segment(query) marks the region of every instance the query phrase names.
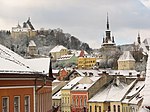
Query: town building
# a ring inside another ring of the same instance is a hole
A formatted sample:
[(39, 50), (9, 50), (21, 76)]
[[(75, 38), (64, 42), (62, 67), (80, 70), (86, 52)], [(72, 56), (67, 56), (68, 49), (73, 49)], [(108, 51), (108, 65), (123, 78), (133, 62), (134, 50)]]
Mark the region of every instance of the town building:
[(65, 54), (67, 55), (62, 55), (61, 57), (56, 60), (56, 62), (55, 66), (66, 67), (70, 67), (78, 65), (77, 64), (77, 59), (79, 58), (74, 55), (76, 54)]
[(88, 70), (84, 69), (74, 69), (65, 77), (66, 78), (64, 79), (69, 81), (77, 77), (86, 77), (84, 76), (92, 77), (92, 76), (96, 77), (100, 76), (99, 72), (100, 74), (99, 70), (89, 69)]
[(130, 52), (131, 51), (124, 51), (123, 53), (118, 60), (118, 70), (134, 70), (135, 68), (135, 60)]
[[(27, 64), (27, 60), (23, 58), (9, 49), (1, 45), (0, 46), (0, 95), (0, 110), (3, 112), (8, 112), (12, 111), (17, 112), (46, 112), (51, 110), (52, 108), (52, 84), (53, 78), (50, 59), (48, 57), (46, 60), (47, 64), (46, 62), (45, 66), (41, 67), (43, 63), (38, 62), (38, 64), (32, 62), (33, 66), (31, 66), (28, 62)], [(43, 72), (43, 68), (48, 70), (45, 72)], [(37, 65), (41, 69), (36, 68)]]
[(101, 112), (105, 111), (112, 112), (137, 112), (138, 109), (141, 104), (142, 99), (140, 94), (139, 96), (139, 94), (143, 88), (144, 86), (144, 79), (141, 80), (139, 77), (133, 81), (129, 84), (126, 83), (121, 81), (119, 77), (115, 77), (114, 80), (107, 85), (102, 87), (97, 94), (96, 94), (88, 101), (89, 105), (89, 112)]
[(80, 57), (79, 56), (78, 61), (77, 65), (78, 63), (78, 69), (89, 69), (94, 68), (94, 67), (96, 63), (96, 58), (91, 56), (82, 56), (84, 57)]
[(75, 85), (84, 77), (76, 77), (76, 78), (72, 80), (61, 89), (61, 111), (64, 112), (71, 112), (71, 100), (72, 102), (71, 95), (71, 91), (73, 87), (74, 89)]
[(68, 49), (65, 47), (61, 45), (58, 45), (56, 46), (50, 50), (51, 55), (52, 53), (53, 59), (54, 61), (55, 59), (55, 61), (62, 56), (68, 54)]
[(38, 55), (37, 48), (37, 47), (34, 41), (32, 40), (30, 40), (27, 50), (27, 55), (32, 57), (36, 57)]
[(101, 87), (108, 83), (112, 80), (111, 75), (109, 78), (108, 74), (101, 74), (100, 76), (96, 77), (94, 76), (90, 77), (86, 76), (81, 79), (78, 83), (71, 91), (71, 100), (72, 98), (71, 105), (71, 111), (74, 112), (88, 112), (88, 101), (92, 96), (96, 94)]
[(12, 36), (14, 38), (23, 37), (27, 37), (31, 38), (36, 36), (37, 32), (32, 24), (30, 20), (30, 19), (29, 17), (27, 21), (23, 23), (23, 26), (22, 26), (18, 23), (19, 24), (15, 27), (12, 27), (11, 37)]
[(61, 91), (62, 87), (64, 87), (67, 83), (67, 81), (60, 81), (56, 79), (56, 80), (53, 81), (52, 86), (52, 105), (53, 109), (57, 109), (58, 111), (56, 112), (61, 112)]

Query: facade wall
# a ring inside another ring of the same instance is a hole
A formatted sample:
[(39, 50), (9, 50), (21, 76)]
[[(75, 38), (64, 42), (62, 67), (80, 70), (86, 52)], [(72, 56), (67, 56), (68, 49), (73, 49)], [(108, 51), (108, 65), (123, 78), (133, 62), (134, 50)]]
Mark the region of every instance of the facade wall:
[(66, 49), (61, 49), (60, 52), (52, 52), (51, 51), (53, 58), (51, 59), (56, 60), (62, 56), (68, 54), (68, 50)]
[(84, 69), (88, 69), (94, 67), (96, 63), (96, 58), (92, 57), (87, 58), (89, 57), (79, 57), (78, 60), (78, 68), (81, 69), (81, 68)]
[(72, 100), (70, 96), (70, 90), (61, 90), (61, 111), (64, 112), (71, 112), (71, 107), (70, 109), (71, 105), (70, 101), (72, 101)]
[(122, 112), (122, 106), (121, 102), (110, 102), (111, 112)]
[(37, 34), (37, 32), (35, 31), (28, 30), (30, 31), (12, 31), (11, 36), (14, 38), (18, 38), (24, 36), (31, 37), (31, 38), (36, 36)]
[(71, 112), (87, 112), (88, 111), (88, 107), (87, 103), (88, 99), (88, 92), (86, 92), (80, 91), (82, 92), (78, 91), (71, 91), (71, 100), (72, 98), (71, 105)]
[(0, 111), (2, 112), (2, 98), (4, 97), (8, 97), (9, 101), (8, 108), (9, 106), (9, 112), (13, 112), (14, 110), (14, 98), (15, 96), (19, 96), (20, 98), (20, 112), (24, 112), (25, 102), (24, 104), (25, 100), (24, 102), (25, 98), (25, 96), (29, 96), (30, 101), (30, 105), (29, 109), (30, 107), (30, 112), (34, 112), (34, 101), (33, 88), (16, 88), (11, 87), (9, 88), (6, 89), (6, 88), (1, 89), (3, 88), (0, 88)]
[(88, 105), (88, 112), (105, 112), (104, 109), (104, 103), (96, 102), (93, 103), (89, 102)]
[[(44, 112), (48, 111), (52, 109), (52, 94), (51, 81), (46, 81), (46, 83), (42, 80), (37, 80), (37, 81), (27, 78), (30, 80), (26, 80), (26, 78), (18, 78), (18, 80), (14, 78), (5, 78), (5, 81), (4, 79), (0, 79), (0, 111), (2, 111), (2, 99), (6, 97), (9, 101), (8, 106), (9, 112), (13, 112), (15, 106), (14, 97), (19, 97), (19, 103), (20, 112), (24, 112), (26, 107), (28, 106), (30, 110), (30, 112)], [(28, 100), (29, 104), (28, 105), (24, 102)]]
[(52, 87), (44, 87), (38, 91), (36, 95), (36, 104), (37, 108), (36, 112), (46, 112), (50, 110), (52, 106), (52, 92), (50, 88)]
[(118, 61), (118, 70), (134, 70), (135, 68), (135, 61)]
[(37, 54), (37, 50), (36, 46), (31, 46), (27, 47), (29, 48), (29, 55), (33, 56), (33, 55)]

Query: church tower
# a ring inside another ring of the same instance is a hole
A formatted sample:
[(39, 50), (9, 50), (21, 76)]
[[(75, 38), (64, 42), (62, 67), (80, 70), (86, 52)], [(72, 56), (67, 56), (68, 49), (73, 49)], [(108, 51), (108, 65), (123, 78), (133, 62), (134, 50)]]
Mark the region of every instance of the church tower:
[(107, 15), (107, 22), (106, 26), (107, 30), (105, 31), (106, 35), (103, 39), (102, 46), (103, 47), (110, 47), (115, 46), (115, 43), (114, 36), (111, 36), (111, 33), (109, 23), (108, 12)]

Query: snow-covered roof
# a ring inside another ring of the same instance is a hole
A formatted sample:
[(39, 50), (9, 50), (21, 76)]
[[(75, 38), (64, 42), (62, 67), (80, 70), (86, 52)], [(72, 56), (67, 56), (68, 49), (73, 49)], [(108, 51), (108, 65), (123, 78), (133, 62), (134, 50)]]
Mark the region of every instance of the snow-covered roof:
[(131, 54), (130, 51), (124, 51), (123, 53), (118, 60), (119, 61), (135, 61), (135, 60)]
[(75, 91), (87, 91), (97, 80), (101, 77), (86, 77), (82, 78), (79, 82), (79, 84), (75, 86), (72, 90)]
[(57, 93), (52, 96), (52, 99), (61, 99), (61, 91), (58, 91)]
[(99, 102), (114, 101), (121, 101), (129, 89), (130, 89), (134, 82), (129, 85), (126, 84), (122, 82), (118, 82), (120, 83), (118, 85), (114, 85), (114, 82), (113, 82), (106, 87), (102, 87), (98, 93), (89, 100), (89, 102)]
[(71, 58), (73, 55), (73, 54), (69, 55), (64, 55), (57, 59), (59, 61), (63, 60), (67, 60)]
[(61, 45), (59, 45), (55, 46), (53, 49), (52, 48), (50, 52), (59, 52), (63, 49), (67, 49), (67, 48)]
[(128, 76), (132, 76), (137, 77), (137, 73), (138, 74), (140, 73), (135, 70), (100, 70), (101, 74), (103, 71), (107, 71), (106, 72), (110, 74), (108, 75), (119, 75)]
[(62, 91), (64, 89), (68, 89), (68, 90), (75, 86), (83, 77), (77, 77), (73, 79), (72, 79), (69, 83), (62, 88)]
[(9, 49), (1, 45), (0, 46), (0, 72), (3, 73), (14, 73), (18, 72), (16, 73), (29, 72), (27, 73), (31, 72), (34, 72), (34, 70), (33, 70), (27, 65), (26, 64), (23, 57), (22, 57)]
[(36, 47), (36, 45), (34, 41), (32, 40), (30, 40), (29, 45), (30, 46)]
[(136, 104), (138, 104), (141, 99), (143, 98), (141, 93), (140, 93), (143, 88), (145, 84), (145, 81), (138, 81), (126, 96), (126, 98), (121, 102), (125, 103)]
[(81, 76), (99, 76), (98, 73), (99, 75), (99, 71), (97, 70), (92, 70), (94, 69), (90, 70), (86, 70), (80, 69), (76, 69), (76, 73), (77, 71), (80, 75)]
[(0, 72), (3, 73), (25, 73), (23, 72), (27, 73), (36, 72), (44, 73), (44, 74), (49, 72), (49, 58), (45, 58), (29, 59), (25, 59), (19, 55), (7, 48), (1, 45), (0, 46)]
[(143, 42), (145, 46), (150, 46), (150, 38), (146, 38)]
[[(71, 52), (73, 55), (74, 53), (76, 57), (80, 56), (81, 50), (73, 50), (72, 48)], [(88, 54), (84, 49), (84, 54), (87, 55)]]
[(34, 59), (25, 59), (27, 65), (30, 66), (33, 70), (43, 73), (47, 73), (45, 74), (49, 73), (49, 66), (50, 58), (36, 58)]

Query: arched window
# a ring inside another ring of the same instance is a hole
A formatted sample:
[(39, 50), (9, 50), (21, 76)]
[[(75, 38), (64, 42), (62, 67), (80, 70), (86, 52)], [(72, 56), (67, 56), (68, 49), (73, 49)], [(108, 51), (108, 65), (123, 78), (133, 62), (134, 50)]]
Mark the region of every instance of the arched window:
[(114, 112), (116, 112), (116, 105), (113, 105)]
[(69, 103), (69, 96), (68, 98), (68, 105)]
[(95, 104), (95, 112), (97, 112), (97, 106)]
[(86, 97), (84, 100), (84, 106), (86, 106)]
[(118, 105), (118, 112), (120, 112), (120, 105)]
[(78, 106), (78, 98), (76, 98), (76, 106)]
[(99, 106), (99, 112), (101, 112), (101, 106)]
[(92, 112), (92, 106), (90, 106), (90, 112)]
[(82, 96), (80, 99), (80, 106), (82, 106)]

